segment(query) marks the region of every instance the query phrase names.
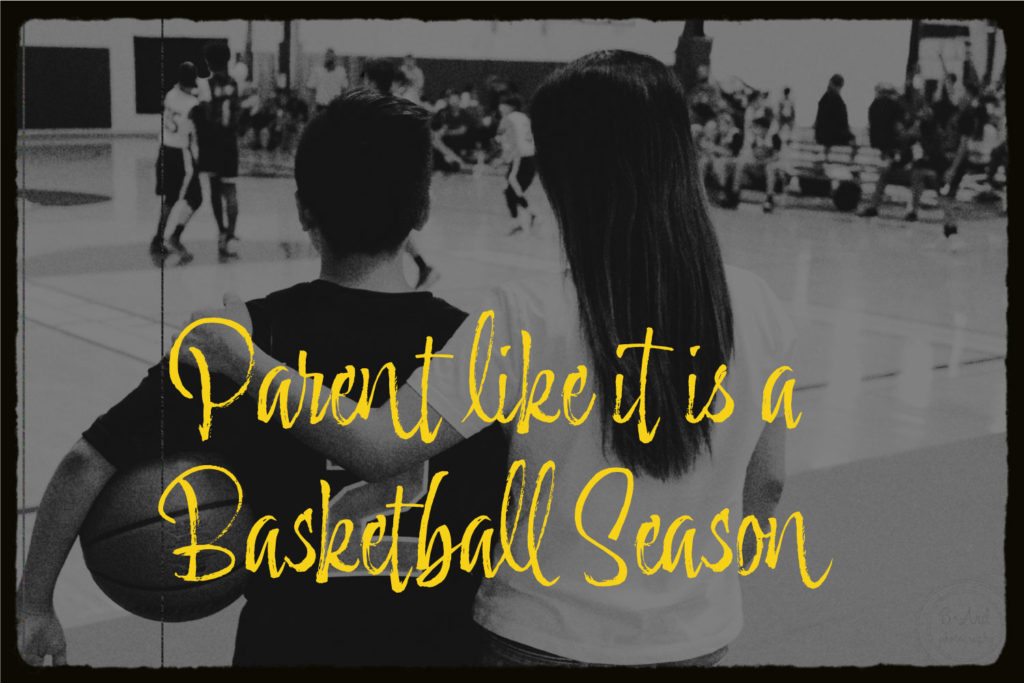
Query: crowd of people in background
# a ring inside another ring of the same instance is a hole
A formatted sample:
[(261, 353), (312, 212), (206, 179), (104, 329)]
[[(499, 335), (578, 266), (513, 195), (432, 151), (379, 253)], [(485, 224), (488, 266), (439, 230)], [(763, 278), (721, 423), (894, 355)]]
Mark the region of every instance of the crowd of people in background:
[(433, 98), (427, 98), (426, 79), (414, 56), (408, 55), (400, 62), (388, 59), (371, 59), (362, 64), (362, 72), (353, 78), (333, 49), (327, 49), (321, 62), (314, 66), (302, 89), (290, 88), (279, 82), (272, 93), (260, 93), (251, 80), (242, 55), (236, 55), (233, 73), (242, 91), (239, 134), (250, 149), (291, 152), (304, 124), (335, 98), (350, 87), (370, 87), (411, 100), (429, 109), (434, 115), (435, 145), (435, 168), (446, 174), (501, 161), (503, 154), (499, 136), (502, 98), (518, 92), (515, 84), (497, 75), (488, 76), (483, 83), (445, 89)]
[(764, 212), (774, 210), (774, 199), (782, 179), (778, 153), (792, 137), (796, 113), (790, 89), (786, 88), (778, 102), (773, 103), (769, 92), (756, 89), (738, 80), (731, 89), (710, 80), (708, 68), (702, 64), (697, 71), (697, 82), (687, 94), (692, 131), (700, 156), (700, 176), (708, 193), (721, 207), (734, 208), (739, 205), (740, 191), (745, 186), (764, 182), (765, 190)]
[[(958, 233), (955, 198), (966, 173), (983, 174), (981, 200), (994, 196), (1004, 183), (1007, 160), (1005, 101), (1005, 76), (997, 83), (984, 88), (970, 64), (969, 47), (964, 79), (947, 70), (942, 81), (926, 80), (918, 76), (907, 83), (902, 93), (894, 85), (880, 83), (868, 112), (868, 144), (880, 153), (885, 168), (859, 215), (876, 216), (890, 184), (910, 187), (910, 202), (903, 220), (917, 221), (922, 195), (927, 188), (935, 191), (943, 213), (944, 233), (948, 238)], [(697, 70), (697, 81), (687, 92), (693, 137), (700, 153), (699, 171), (709, 197), (725, 208), (737, 207), (741, 188), (764, 186), (764, 212), (775, 209), (775, 196), (792, 179), (784, 161), (785, 150), (796, 141), (796, 110), (790, 87), (784, 87), (776, 98), (735, 78), (731, 84), (713, 82), (705, 65)], [(854, 164), (862, 142), (850, 127), (847, 107), (842, 95), (845, 79), (841, 74), (832, 75), (819, 101), (813, 127), (813, 141), (825, 149), (849, 148), (849, 164)]]
[[(280, 81), (271, 96), (261, 96), (240, 53), (228, 69), (238, 89), (237, 134), (243, 147), (290, 155), (307, 121), (350, 87), (368, 87), (414, 101), (432, 112), (434, 170), (444, 174), (471, 171), (477, 175), (492, 167), (503, 167), (506, 176), (505, 201), (513, 221), (511, 232), (529, 232), (536, 219), (524, 195), (534, 176), (532, 136), (523, 101), (514, 82), (493, 74), (481, 83), (430, 92), (422, 69), (411, 54), (401, 60), (371, 59), (362, 64), (360, 74), (349, 74), (334, 49), (328, 49), (300, 89), (291, 89)], [(992, 197), (1004, 182), (1007, 159), (1005, 103), (1005, 76), (995, 85), (983, 88), (968, 59), (963, 78), (947, 70), (941, 82), (914, 77), (901, 92), (892, 84), (878, 83), (868, 114), (867, 140), (860, 139), (851, 128), (843, 91), (845, 80), (841, 73), (831, 76), (818, 102), (813, 127), (813, 142), (826, 149), (849, 149), (848, 163), (854, 166), (865, 143), (879, 152), (882, 171), (859, 214), (865, 217), (877, 216), (889, 186), (900, 185), (911, 189), (904, 221), (917, 221), (924, 191), (936, 191), (947, 238), (958, 233), (955, 197), (966, 174), (982, 175)], [(763, 212), (773, 212), (777, 196), (795, 179), (785, 153), (799, 140), (792, 88), (784, 87), (775, 96), (735, 78), (721, 84), (711, 79), (707, 65), (701, 65), (687, 94), (691, 128), (699, 155), (699, 174), (708, 197), (724, 208), (736, 208), (744, 188), (764, 190)], [(232, 256), (228, 243), (234, 236), (232, 219), (223, 220), (221, 253)], [(422, 286), (437, 275), (415, 253)], [(179, 221), (194, 209), (184, 199), (173, 218)], [(233, 187), (211, 188), (211, 199), (218, 199)], [(171, 236), (172, 251), (181, 241)], [(162, 217), (158, 239), (168, 218)], [(153, 248), (165, 249), (160, 238)], [(169, 216), (174, 201), (163, 209)], [(237, 213), (227, 201), (230, 217)], [(189, 201), (196, 204), (194, 187)]]
[[(165, 134), (158, 161), (162, 170), (156, 192), (163, 197), (160, 219), (150, 249), (155, 263), (162, 263), (169, 254), (178, 254), (181, 265), (193, 258), (180, 240), (186, 224), (203, 200), (198, 173), (205, 170), (210, 179), (210, 198), (219, 230), (218, 253), (222, 260), (238, 257), (229, 244), (236, 239), (238, 205), (233, 180), (237, 172), (239, 147), (286, 162), (292, 157), (304, 126), (342, 93), (356, 86), (412, 100), (430, 112), (435, 171), (445, 174), (468, 171), (478, 175), (488, 168), (502, 168), (506, 178), (504, 197), (512, 222), (508, 233), (530, 233), (537, 219), (525, 195), (535, 176), (533, 140), (530, 123), (516, 85), (497, 75), (487, 76), (482, 84), (446, 90), (436, 99), (426, 99), (426, 76), (411, 54), (402, 60), (370, 59), (362, 63), (360, 74), (350, 74), (334, 49), (327, 49), (321, 61), (313, 66), (302, 88), (292, 88), (280, 74), (272, 92), (261, 92), (244, 57), (237, 52), (233, 57), (225, 46), (216, 45), (206, 51), (215, 55), (216, 68), (213, 80), (199, 79), (193, 63), (182, 63), (177, 82), (165, 99)], [(418, 268), (416, 287), (428, 287), (437, 279), (439, 273), (425, 261), (412, 238), (406, 249)], [(226, 121), (200, 103), (220, 100), (202, 89), (214, 80), (229, 97), (231, 113)], [(208, 143), (203, 154), (203, 131), (210, 131), (214, 123), (230, 133), (233, 145)], [(205, 161), (223, 158), (224, 169), (203, 168)], [(170, 239), (164, 238), (167, 226), (175, 226)]]
[(869, 111), (870, 145), (878, 149), (887, 164), (867, 205), (860, 213), (868, 217), (877, 215), (887, 186), (891, 184), (910, 185), (911, 197), (904, 220), (916, 222), (923, 192), (927, 189), (935, 190), (944, 215), (944, 235), (950, 238), (958, 232), (955, 200), (962, 181), (969, 172), (981, 172), (986, 190), (981, 196), (987, 197), (1002, 184), (997, 178), (1000, 167), (1005, 173), (1007, 162), (1005, 100), (1005, 89), (998, 86), (985, 89), (974, 78), (962, 84), (955, 73), (947, 73), (941, 83), (916, 79), (902, 96), (891, 84), (879, 84)]

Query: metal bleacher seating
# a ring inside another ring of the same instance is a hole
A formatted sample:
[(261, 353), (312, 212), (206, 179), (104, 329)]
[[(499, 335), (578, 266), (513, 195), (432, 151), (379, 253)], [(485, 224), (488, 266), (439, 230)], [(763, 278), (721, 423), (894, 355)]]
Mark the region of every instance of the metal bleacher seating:
[(869, 146), (865, 134), (859, 133), (856, 138), (856, 146), (838, 146), (827, 148), (815, 143), (813, 130), (809, 128), (794, 129), (792, 141), (780, 151), (780, 168), (791, 179), (796, 178), (803, 194), (831, 196), (837, 209), (850, 212), (855, 209), (863, 193), (873, 188), (886, 164), (878, 150)]

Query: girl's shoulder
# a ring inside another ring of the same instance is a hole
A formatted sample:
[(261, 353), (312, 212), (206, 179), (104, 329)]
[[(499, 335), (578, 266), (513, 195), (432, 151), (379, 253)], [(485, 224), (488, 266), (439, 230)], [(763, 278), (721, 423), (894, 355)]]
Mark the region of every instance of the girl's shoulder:
[(491, 290), (490, 300), (497, 312), (505, 317), (512, 328), (527, 330), (534, 336), (562, 336), (569, 331), (569, 321), (577, 319), (577, 301), (571, 279), (566, 272), (554, 269), (529, 278), (507, 282)]
[(758, 355), (764, 356), (767, 363), (782, 364), (789, 355), (796, 337), (794, 324), (782, 303), (764, 280), (750, 271), (726, 265), (725, 269), (733, 315), (735, 336), (738, 347), (741, 343)]

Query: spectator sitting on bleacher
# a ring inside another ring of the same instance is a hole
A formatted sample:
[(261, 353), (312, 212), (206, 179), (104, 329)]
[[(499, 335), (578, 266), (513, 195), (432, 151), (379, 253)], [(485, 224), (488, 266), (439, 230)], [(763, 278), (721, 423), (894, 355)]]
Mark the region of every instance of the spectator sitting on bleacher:
[[(868, 110), (869, 134), (870, 146), (880, 151), (881, 159), (889, 165), (882, 170), (876, 183), (874, 192), (868, 205), (858, 214), (865, 217), (876, 216), (887, 186), (891, 184), (909, 184), (909, 174), (906, 156), (903, 149), (905, 141), (905, 111), (894, 86), (880, 82), (875, 89), (876, 96)], [(907, 215), (913, 213), (912, 208)]]
[(870, 145), (881, 153), (882, 158), (887, 161), (893, 161), (899, 152), (900, 144), (900, 138), (903, 132), (904, 110), (895, 87), (886, 83), (879, 83), (875, 89), (875, 97), (868, 110), (869, 135)]
[(445, 93), (446, 106), (435, 114), (434, 118), (433, 127), (444, 146), (464, 160), (475, 147), (476, 137), (473, 128), (475, 123), (470, 113), (462, 107), (462, 98), (459, 93), (450, 90)]
[(696, 82), (692, 88), (686, 93), (686, 99), (688, 106), (691, 123), (703, 126), (709, 121), (716, 118), (719, 113), (728, 109), (728, 104), (726, 103), (719, 85), (710, 78), (708, 65), (702, 64), (697, 67)]
[(485, 150), (489, 148), (494, 137), (490, 132), (490, 126), (491, 122), (477, 94), (477, 90), (472, 84), (468, 84), (462, 88), (460, 95), (460, 109), (465, 112), (470, 122), (469, 131), (472, 145), (471, 154), (479, 172), (486, 156)]
[(819, 100), (816, 118), (814, 126), (815, 134), (815, 141), (826, 148), (837, 146), (851, 145), (854, 141), (854, 136), (850, 129), (847, 108), (841, 96), (841, 91), (845, 82), (843, 77), (839, 74), (835, 74), (830, 79), (827, 90)]
[(776, 111), (780, 137), (784, 145), (788, 145), (792, 141), (796, 118), (795, 109), (795, 105), (791, 97), (791, 88), (787, 86), (782, 89), (782, 94), (777, 104)]
[(715, 119), (709, 120), (704, 126), (694, 125), (696, 146), (699, 152), (699, 177), (704, 183), (708, 196), (715, 196), (721, 192), (718, 203), (724, 206), (736, 204), (738, 198), (732, 195), (732, 181), (736, 168), (736, 157), (742, 145), (742, 133), (736, 125), (730, 113), (724, 111)]
[(996, 175), (1000, 167), (1006, 171), (1008, 159), (1005, 105), (1005, 100), (997, 94), (995, 103), (990, 108), (990, 122), (994, 130), (994, 143), (989, 156), (989, 162), (986, 169), (986, 181), (990, 187), (996, 188)]
[(774, 197), (776, 181), (780, 179), (779, 154), (782, 145), (769, 107), (761, 105), (759, 100), (755, 105), (754, 117), (749, 122), (749, 127), (744, 135), (743, 146), (736, 160), (727, 206), (735, 207), (743, 184), (750, 175), (763, 175), (765, 179), (766, 194), (762, 209), (766, 213), (770, 213), (774, 208)]
[(273, 98), (259, 102), (258, 107), (252, 111), (247, 124), (252, 132), (251, 148), (257, 150), (278, 151), (291, 154), (292, 149), (309, 117), (309, 107), (303, 100), (286, 88), (276, 88)]
[(993, 149), (998, 146), (998, 132), (991, 115), (995, 113), (997, 99), (991, 94), (981, 95), (978, 86), (970, 84), (966, 88), (969, 98), (968, 106), (961, 111), (956, 121), (956, 138), (952, 152), (953, 161), (945, 179), (947, 186), (944, 190), (951, 198), (955, 198), (961, 182), (966, 174), (973, 169), (981, 170), (986, 169), (990, 162)]
[[(909, 182), (911, 193), (910, 205), (903, 221), (917, 221), (921, 197), (925, 189), (940, 190), (945, 171), (951, 166), (944, 150), (941, 132), (928, 99), (911, 94), (910, 100), (914, 108), (907, 120), (908, 126), (901, 140), (901, 151), (897, 159), (880, 177), (868, 206), (861, 212), (861, 216), (876, 216), (883, 197), (886, 185), (901, 182)], [(952, 200), (939, 193), (939, 203), (944, 215), (944, 234), (947, 239), (957, 234), (958, 229)]]

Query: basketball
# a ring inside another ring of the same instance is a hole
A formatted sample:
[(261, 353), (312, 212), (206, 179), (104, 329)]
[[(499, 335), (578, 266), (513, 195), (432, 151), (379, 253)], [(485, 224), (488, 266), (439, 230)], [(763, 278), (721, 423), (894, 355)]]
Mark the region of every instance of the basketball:
[(860, 201), (862, 193), (860, 185), (854, 181), (845, 180), (840, 182), (834, 191), (832, 196), (834, 204), (838, 210), (845, 212), (853, 211), (857, 206)]
[[(194, 492), (197, 516), (195, 544), (214, 544), (231, 551), (235, 559), (232, 570), (214, 579), (190, 582), (179, 577), (189, 571), (189, 556), (177, 554), (173, 550), (191, 545), (189, 505), (182, 485), (176, 484), (167, 495), (162, 510), (176, 522), (172, 524), (158, 513), (160, 497), (177, 476), (201, 464), (224, 467), (223, 461), (201, 453), (182, 453), (120, 471), (114, 475), (94, 502), (81, 529), (80, 536), (85, 562), (96, 584), (112, 600), (130, 613), (147, 619), (170, 622), (190, 621), (212, 615), (235, 601), (242, 594), (248, 574), (244, 568), (245, 542), (255, 517), (246, 504), (239, 507), (239, 492), (233, 480), (222, 471), (206, 469), (190, 473), (185, 480)], [(230, 565), (230, 556), (215, 550), (200, 550), (196, 556), (196, 577), (208, 576)]]

